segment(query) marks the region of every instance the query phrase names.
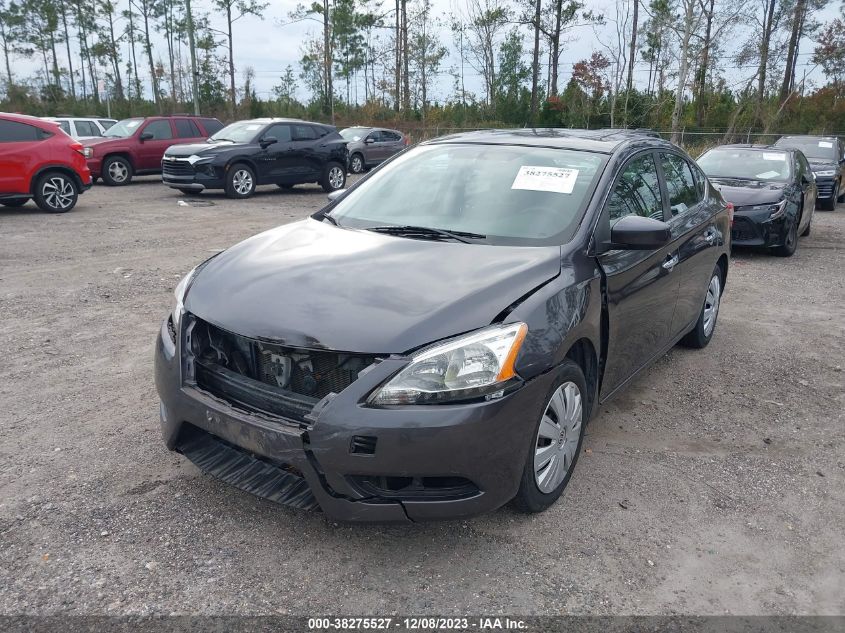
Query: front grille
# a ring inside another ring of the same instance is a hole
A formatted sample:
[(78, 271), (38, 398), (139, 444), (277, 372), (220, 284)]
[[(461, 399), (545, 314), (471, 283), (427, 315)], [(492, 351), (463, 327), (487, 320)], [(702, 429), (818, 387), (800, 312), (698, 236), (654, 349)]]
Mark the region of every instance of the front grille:
[(172, 160), (165, 158), (162, 162), (162, 174), (168, 176), (193, 176), (195, 173), (193, 166), (185, 160)]
[(737, 241), (750, 241), (758, 238), (758, 233), (754, 223), (746, 218), (738, 217), (735, 216), (734, 223), (732, 229), (732, 240)]
[(195, 317), (189, 317), (192, 324), (190, 328), (190, 353), (194, 359), (196, 385), (211, 394), (244, 408), (302, 421), (320, 400), (331, 393), (339, 393), (357, 379), (359, 373), (375, 361), (375, 357), (368, 355), (296, 348), (267, 343), (228, 332)]
[(817, 197), (827, 198), (833, 194), (833, 181), (817, 181)]

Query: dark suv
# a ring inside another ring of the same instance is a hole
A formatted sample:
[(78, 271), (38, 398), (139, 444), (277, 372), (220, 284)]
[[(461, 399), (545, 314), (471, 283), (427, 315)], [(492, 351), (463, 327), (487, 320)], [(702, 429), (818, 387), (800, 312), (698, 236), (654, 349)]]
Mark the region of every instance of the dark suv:
[(818, 190), (817, 203), (820, 208), (827, 210), (834, 210), (837, 202), (845, 202), (845, 144), (836, 137), (812, 136), (784, 136), (776, 142), (775, 146), (801, 150), (809, 162), (815, 177)]
[(114, 186), (125, 185), (131, 181), (134, 174), (158, 173), (161, 168), (161, 159), (166, 149), (177, 143), (195, 143), (204, 140), (222, 128), (222, 124), (218, 119), (190, 116), (156, 116), (124, 119), (111, 127), (104, 133), (103, 137), (84, 141), (84, 153), (93, 178), (102, 177), (105, 184)]
[(265, 118), (236, 122), (225, 127), (202, 144), (181, 145), (168, 148), (162, 160), (162, 179), (164, 183), (185, 193), (196, 193), (208, 189), (224, 189), (228, 197), (235, 198), (246, 198), (252, 195), (258, 185), (275, 184), (287, 190), (297, 184), (317, 182), (328, 192), (339, 190), (345, 186), (347, 155), (346, 142), (332, 126), (298, 120)]

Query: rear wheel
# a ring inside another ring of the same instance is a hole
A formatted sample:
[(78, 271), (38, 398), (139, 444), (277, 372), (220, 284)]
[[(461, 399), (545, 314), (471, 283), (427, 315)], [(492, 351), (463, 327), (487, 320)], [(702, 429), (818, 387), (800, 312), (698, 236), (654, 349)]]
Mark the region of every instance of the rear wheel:
[(346, 177), (345, 171), (339, 163), (333, 162), (328, 162), (325, 167), (321, 178), (320, 183), (324, 191), (328, 193), (342, 189), (345, 185)]
[(695, 326), (680, 342), (687, 347), (700, 349), (706, 347), (709, 343), (715, 330), (720, 305), (722, 290), (722, 273), (721, 268), (718, 264), (711, 275), (700, 314)]
[(8, 200), (0, 202), (2, 206), (14, 208), (21, 207), (27, 203), (29, 199), (27, 198), (16, 199)]
[(76, 204), (78, 197), (78, 188), (73, 178), (61, 172), (48, 172), (40, 177), (35, 187), (34, 198), (37, 206), (46, 212), (55, 213), (64, 213), (70, 211)]
[(559, 498), (569, 481), (579, 455), (584, 435), (584, 430), (589, 413), (586, 403), (587, 391), (585, 378), (581, 368), (571, 360), (567, 360), (556, 369), (557, 376), (548, 395), (544, 409), (540, 419), (535, 426), (528, 456), (524, 467), (519, 489), (513, 503), (518, 510), (525, 512), (539, 512), (548, 508)]
[(121, 186), (126, 185), (132, 180), (133, 172), (132, 166), (128, 160), (121, 156), (114, 156), (106, 159), (103, 164), (102, 173), (102, 179), (107, 185), (114, 186)]
[(255, 175), (251, 168), (244, 164), (235, 164), (228, 170), (226, 180), (226, 195), (231, 198), (247, 198), (253, 195), (256, 185)]

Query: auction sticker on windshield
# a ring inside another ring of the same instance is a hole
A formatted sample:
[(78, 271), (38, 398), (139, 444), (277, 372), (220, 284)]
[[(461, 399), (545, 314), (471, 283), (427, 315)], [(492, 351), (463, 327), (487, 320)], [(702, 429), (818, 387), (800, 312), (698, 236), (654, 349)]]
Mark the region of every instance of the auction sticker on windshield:
[(521, 166), (514, 180), (511, 188), (516, 189), (571, 194), (579, 172), (577, 169), (540, 166)]

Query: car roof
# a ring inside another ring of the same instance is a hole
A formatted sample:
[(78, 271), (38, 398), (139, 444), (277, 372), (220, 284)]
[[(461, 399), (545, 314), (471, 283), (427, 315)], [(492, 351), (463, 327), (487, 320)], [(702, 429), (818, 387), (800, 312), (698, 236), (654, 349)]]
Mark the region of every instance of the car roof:
[(839, 137), (835, 136), (823, 135), (787, 135), (782, 137), (775, 142), (786, 141), (794, 139), (823, 140), (838, 140)]
[(737, 143), (735, 144), (726, 144), (713, 147), (711, 150), (720, 149), (743, 149), (759, 151), (770, 150), (774, 150), (784, 152), (795, 151), (795, 148), (784, 147), (766, 144), (745, 144)]
[(38, 117), (24, 114), (16, 113), (0, 112), (0, 118), (36, 126), (49, 131), (51, 129), (48, 124), (56, 125), (54, 123), (48, 122)]
[(444, 143), (467, 143), (513, 145), (521, 145), (590, 151), (611, 154), (623, 145), (635, 142), (655, 147), (670, 149), (675, 147), (668, 141), (632, 130), (595, 130), (548, 128), (523, 128), (519, 129), (506, 129), (484, 130), (454, 134), (426, 141), (431, 144)]

